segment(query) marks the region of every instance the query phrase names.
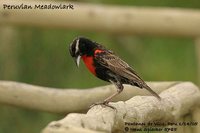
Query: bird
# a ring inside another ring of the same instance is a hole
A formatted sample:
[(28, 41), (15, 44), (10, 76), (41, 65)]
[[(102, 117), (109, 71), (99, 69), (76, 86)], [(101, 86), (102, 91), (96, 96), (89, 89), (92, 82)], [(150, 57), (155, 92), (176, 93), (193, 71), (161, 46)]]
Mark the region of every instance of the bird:
[(112, 51), (107, 49), (102, 45), (85, 37), (76, 37), (72, 42), (69, 47), (69, 50), (70, 54), (74, 60), (78, 68), (79, 66), (81, 58), (82, 59), (86, 66), (93, 75), (100, 79), (111, 83), (115, 85), (117, 89), (115, 93), (108, 97), (104, 100), (103, 101), (92, 104), (91, 107), (95, 106), (96, 105), (104, 105), (113, 108), (115, 108), (107, 103), (111, 102), (112, 98), (116, 96), (122, 92), (124, 88), (123, 84), (128, 84), (134, 86), (135, 86), (141, 89), (144, 88), (148, 91), (159, 100), (161, 100), (161, 97), (148, 86), (145, 82), (136, 72), (133, 68), (132, 68)]

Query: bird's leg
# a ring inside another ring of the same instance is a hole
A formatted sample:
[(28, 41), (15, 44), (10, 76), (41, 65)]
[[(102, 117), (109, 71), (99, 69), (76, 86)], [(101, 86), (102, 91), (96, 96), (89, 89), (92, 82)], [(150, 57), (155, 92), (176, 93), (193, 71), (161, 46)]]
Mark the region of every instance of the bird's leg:
[(102, 102), (95, 103), (90, 106), (90, 108), (91, 108), (96, 105), (103, 105), (109, 107), (113, 109), (114, 109), (116, 108), (108, 104), (110, 102), (112, 98), (119, 94), (123, 91), (123, 86), (119, 81), (115, 82), (110, 80), (110, 82), (114, 84), (116, 86), (117, 90), (117, 92), (116, 92), (110, 96), (108, 97)]
[(111, 100), (112, 98), (119, 94), (123, 91), (123, 86), (119, 81), (115, 82), (114, 82), (110, 80), (111, 84), (112, 83), (116, 86), (117, 90), (117, 92), (116, 92), (104, 100), (104, 102), (108, 104)]

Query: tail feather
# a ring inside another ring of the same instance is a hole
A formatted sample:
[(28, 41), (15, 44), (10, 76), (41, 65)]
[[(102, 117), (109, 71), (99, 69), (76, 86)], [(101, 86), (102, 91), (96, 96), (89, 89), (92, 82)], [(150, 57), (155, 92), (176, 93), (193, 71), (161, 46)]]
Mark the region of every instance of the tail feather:
[(147, 85), (146, 85), (142, 88), (145, 88), (147, 90), (154, 96), (159, 100), (161, 100), (161, 97), (155, 92)]
[(141, 79), (140, 81), (134, 81), (136, 80), (132, 81), (134, 80), (129, 80), (125, 79), (127, 80), (123, 80), (124, 83), (134, 85), (132, 86), (137, 86), (137, 87), (142, 89), (145, 88), (147, 90), (154, 96), (159, 100), (161, 100), (161, 97), (154, 91)]

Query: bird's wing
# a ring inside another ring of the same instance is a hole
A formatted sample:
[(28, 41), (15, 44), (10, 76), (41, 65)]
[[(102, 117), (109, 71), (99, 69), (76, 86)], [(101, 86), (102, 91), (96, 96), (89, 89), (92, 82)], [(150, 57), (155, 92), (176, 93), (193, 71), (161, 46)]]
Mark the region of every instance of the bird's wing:
[(110, 70), (118, 75), (119, 75), (130, 80), (137, 82), (144, 82), (138, 75), (127, 63), (122, 60), (117, 56), (110, 52), (106, 52), (106, 53), (100, 55), (102, 56), (98, 56), (98, 55), (94, 58), (98, 58), (97, 61), (97, 62)]
[(134, 82), (138, 87), (147, 89), (149, 92), (160, 100), (161, 99), (160, 96), (151, 89), (138, 75), (127, 63), (122, 60), (117, 56), (112, 53), (113, 52), (108, 51), (103, 54), (101, 54), (101, 56), (97, 54), (98, 55), (94, 58), (98, 58), (97, 59), (96, 61), (100, 64), (107, 68), (118, 75), (119, 75), (131, 81), (132, 82)]

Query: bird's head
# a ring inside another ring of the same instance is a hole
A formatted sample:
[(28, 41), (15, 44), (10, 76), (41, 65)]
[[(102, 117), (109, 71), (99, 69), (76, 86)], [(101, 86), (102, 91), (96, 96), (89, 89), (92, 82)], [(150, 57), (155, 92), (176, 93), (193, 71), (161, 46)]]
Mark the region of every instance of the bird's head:
[(79, 65), (81, 56), (85, 55), (88, 56), (92, 56), (95, 48), (99, 46), (94, 42), (86, 38), (82, 37), (77, 37), (79, 38), (74, 39), (72, 43), (71, 43), (69, 48), (70, 54), (74, 59), (75, 62), (78, 68)]

